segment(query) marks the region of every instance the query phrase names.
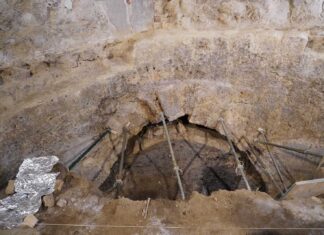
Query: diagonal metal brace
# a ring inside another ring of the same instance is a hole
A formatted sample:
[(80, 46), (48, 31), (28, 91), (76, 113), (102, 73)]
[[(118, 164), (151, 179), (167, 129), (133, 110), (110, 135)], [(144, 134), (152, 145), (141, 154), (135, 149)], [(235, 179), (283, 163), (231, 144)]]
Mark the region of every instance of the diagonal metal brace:
[(128, 122), (127, 127), (123, 127), (123, 138), (121, 154), (120, 159), (119, 165), (119, 169), (115, 184), (116, 184), (116, 197), (117, 199), (121, 191), (123, 183), (122, 179), (123, 175), (123, 171), (125, 158), (126, 150), (128, 141), (127, 134), (128, 131), (127, 128), (129, 124)]
[(169, 147), (173, 164), (177, 179), (182, 199), (183, 200), (185, 200), (185, 196), (181, 180), (180, 175), (180, 170), (177, 164), (173, 150), (172, 145), (170, 139), (170, 138), (166, 124), (165, 119), (163, 112), (161, 112), (161, 116), (164, 128), (165, 133)]
[[(284, 188), (284, 189), (286, 193), (288, 189), (285, 184), (284, 181), (282, 174), (279, 168), (279, 166), (271, 152), (267, 144), (266, 147), (266, 148), (272, 161), (274, 165), (280, 180), (280, 181)], [(262, 136), (264, 140), (264, 142), (269, 142), (266, 135), (264, 130), (261, 128), (258, 129), (259, 132)]]
[(236, 152), (232, 142), (228, 134), (227, 128), (224, 122), (223, 118), (220, 118), (219, 120), (221, 123), (228, 142), (230, 146), (231, 150), (234, 155), (237, 164), (237, 168), (240, 172), (248, 190), (251, 191), (251, 188), (248, 182), (246, 175), (244, 171), (243, 165), (242, 165)]

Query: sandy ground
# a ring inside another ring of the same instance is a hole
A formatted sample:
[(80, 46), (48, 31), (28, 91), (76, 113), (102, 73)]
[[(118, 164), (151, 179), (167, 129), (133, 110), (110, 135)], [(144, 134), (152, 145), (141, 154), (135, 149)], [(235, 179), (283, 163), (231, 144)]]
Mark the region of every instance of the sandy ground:
[(323, 199), (315, 198), (300, 200), (275, 201), (266, 193), (243, 190), (229, 191), (222, 190), (212, 193), (209, 197), (194, 192), (187, 201), (173, 200), (151, 200), (148, 207), (146, 219), (143, 214), (147, 201), (133, 201), (126, 198), (112, 199), (98, 190), (90, 183), (74, 176), (69, 176), (61, 193), (55, 195), (57, 200), (61, 199), (67, 201), (67, 205), (63, 207), (44, 208), (36, 215), (40, 221), (34, 229), (20, 228), (12, 230), (0, 231), (0, 234), (324, 234), (324, 204)]

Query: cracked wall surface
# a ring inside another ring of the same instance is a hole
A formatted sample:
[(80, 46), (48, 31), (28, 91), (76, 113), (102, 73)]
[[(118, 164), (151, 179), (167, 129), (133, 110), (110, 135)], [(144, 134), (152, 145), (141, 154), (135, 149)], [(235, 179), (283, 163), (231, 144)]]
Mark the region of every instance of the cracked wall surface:
[(246, 136), (253, 140), (259, 127), (266, 129), (271, 140), (307, 148), (311, 145), (316, 151), (323, 152), (324, 140), (324, 53), (324, 25), (323, 0), (309, 1), (289, 0), (263, 1), (249, 1), (245, 0), (217, 1), (212, 0), (168, 1), (137, 0), (131, 1), (92, 1), (88, 0), (42, 1), (35, 0), (21, 1), (14, 0), (0, 3), (0, 148), (0, 180), (1, 184), (14, 175), (23, 158), (45, 154), (56, 154), (67, 165), (109, 127), (117, 132), (114, 138), (120, 142), (120, 134), (123, 126), (130, 122), (130, 131), (135, 135), (147, 124), (160, 122), (159, 112), (163, 110), (170, 121), (188, 114), (190, 122), (221, 131), (217, 120), (222, 116), (237, 136)]
[(93, 46), (97, 44), (111, 43), (115, 41), (123, 39), (133, 33), (149, 30), (152, 26), (153, 20), (153, 1), (141, 0), (134, 1), (130, 4), (122, 0), (111, 0), (107, 1), (99, 0), (93, 0), (89, 1), (85, 0), (44, 0), (13, 1), (5, 0), (0, 3), (1, 14), (0, 25), (0, 34), (2, 50), (0, 56), (0, 67), (6, 67), (14, 64), (29, 63), (32, 61), (47, 61), (51, 55), (58, 55), (68, 51), (73, 51)]

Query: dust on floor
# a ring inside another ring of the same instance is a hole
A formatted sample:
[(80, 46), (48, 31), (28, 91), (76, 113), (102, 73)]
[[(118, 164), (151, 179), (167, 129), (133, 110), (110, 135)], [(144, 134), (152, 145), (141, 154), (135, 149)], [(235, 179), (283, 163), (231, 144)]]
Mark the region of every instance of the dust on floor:
[(194, 192), (187, 201), (158, 199), (150, 201), (147, 212), (147, 217), (142, 216), (148, 201), (134, 201), (126, 198), (112, 199), (100, 191), (90, 182), (73, 175), (67, 178), (63, 191), (56, 195), (56, 201), (65, 199), (66, 205), (43, 209), (36, 215), (40, 221), (34, 229), (20, 228), (12, 230), (0, 231), (0, 234), (101, 234), (232, 234), (324, 234), (324, 203), (322, 198), (312, 198), (300, 200), (291, 200), (277, 201), (272, 199), (268, 194), (261, 192), (252, 192), (245, 190), (228, 191), (222, 190), (212, 193), (210, 197)]

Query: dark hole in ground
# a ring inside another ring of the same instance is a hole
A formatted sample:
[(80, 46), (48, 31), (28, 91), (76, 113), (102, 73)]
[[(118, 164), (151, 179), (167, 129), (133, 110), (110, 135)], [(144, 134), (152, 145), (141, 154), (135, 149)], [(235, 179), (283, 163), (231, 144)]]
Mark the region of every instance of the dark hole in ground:
[[(175, 155), (179, 166), (182, 171), (181, 177), (187, 199), (193, 191), (197, 191), (206, 195), (218, 190), (233, 190), (246, 188), (241, 176), (236, 175), (236, 163), (233, 155), (221, 149), (199, 143), (183, 140), (173, 140), (172, 143)], [(167, 142), (165, 141), (156, 144), (146, 149), (135, 155), (129, 154), (125, 160), (123, 184), (118, 196), (123, 196), (135, 200), (144, 200), (149, 197), (153, 199), (162, 198), (172, 200), (179, 199), (178, 187)], [(265, 186), (260, 175), (249, 161), (243, 152), (241, 159), (244, 163), (249, 182), (253, 190), (265, 191)], [(101, 190), (108, 191), (112, 189), (116, 179), (118, 170), (118, 163), (117, 161), (111, 170), (111, 174), (101, 186)], [(194, 127), (208, 131), (212, 131), (208, 129), (196, 126)], [(133, 147), (134, 140), (132, 140), (128, 150)], [(216, 131), (215, 138), (220, 138)]]
[[(169, 147), (166, 141), (154, 145), (142, 151), (136, 155), (130, 154), (132, 151), (136, 142), (141, 140), (149, 130), (158, 126), (161, 127), (162, 123), (159, 124), (146, 126), (138, 135), (129, 139), (126, 154), (124, 169), (123, 184), (117, 194), (114, 188), (118, 172), (119, 164), (119, 160), (114, 164), (108, 177), (100, 187), (103, 192), (114, 192), (115, 196), (123, 196), (135, 200), (144, 200), (150, 197), (153, 199), (162, 198), (172, 200), (180, 199), (180, 194), (178, 190), (178, 186), (173, 168)], [(181, 140), (172, 140), (173, 149), (179, 166), (183, 171), (181, 177), (187, 199), (193, 191), (208, 195), (217, 190), (233, 190), (246, 188), (242, 178), (236, 174), (236, 164), (234, 156), (224, 150), (210, 146), (194, 142), (190, 142), (185, 139)], [(266, 191), (266, 186), (258, 172), (248, 159), (247, 154), (235, 147), (237, 152), (241, 155), (240, 159), (243, 163), (252, 190)], [(200, 130), (216, 139), (225, 140), (227, 138), (216, 131), (203, 126), (190, 124), (188, 116), (186, 115), (173, 122), (169, 123), (169, 126), (175, 125), (179, 122), (188, 127), (195, 128)]]
[[(235, 171), (236, 165), (234, 156), (222, 152), (218, 149), (200, 144), (196, 143), (190, 143), (191, 148), (185, 140), (178, 140), (173, 142), (173, 147), (177, 160), (179, 166), (183, 171), (181, 176), (186, 196), (189, 196), (193, 191), (197, 191), (209, 196), (212, 192), (222, 189), (227, 190), (233, 190), (244, 187), (241, 177), (236, 175)], [(169, 153), (167, 142), (163, 142), (153, 146), (134, 157), (134, 162), (128, 164), (128, 170), (125, 177), (122, 195), (133, 200), (144, 200), (149, 197), (154, 199), (159, 198), (164, 198), (174, 200), (179, 197), (178, 187), (171, 159)], [(250, 182), (253, 188), (264, 186), (260, 177), (250, 176)], [(200, 151), (199, 156), (192, 148)]]

